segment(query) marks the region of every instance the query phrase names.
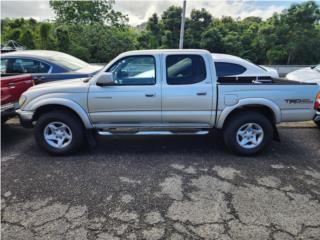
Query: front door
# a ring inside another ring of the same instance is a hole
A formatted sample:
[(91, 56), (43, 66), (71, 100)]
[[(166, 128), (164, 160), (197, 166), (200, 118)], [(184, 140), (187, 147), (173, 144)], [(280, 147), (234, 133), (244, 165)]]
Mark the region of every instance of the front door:
[(138, 56), (128, 56), (121, 59), (114, 63), (107, 71), (113, 73), (115, 82), (112, 86), (98, 86), (93, 83), (90, 87), (88, 99), (88, 106), (91, 119), (96, 127), (106, 127), (114, 125), (125, 126), (138, 126), (142, 124), (156, 125), (161, 123), (161, 96), (160, 71), (156, 71), (161, 68), (158, 60), (157, 62), (158, 55), (140, 55)]
[(209, 124), (212, 116), (212, 108), (215, 103), (213, 96), (213, 87), (209, 68), (206, 66), (203, 55), (189, 54), (168, 54), (163, 56), (163, 64), (165, 67), (166, 75), (162, 85), (162, 119), (163, 123), (174, 124), (188, 124), (192, 125), (201, 124)]

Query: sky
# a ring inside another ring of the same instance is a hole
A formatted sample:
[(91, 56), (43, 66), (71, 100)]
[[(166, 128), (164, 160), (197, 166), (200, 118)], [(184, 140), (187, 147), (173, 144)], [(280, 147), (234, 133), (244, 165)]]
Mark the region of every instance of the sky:
[[(248, 16), (258, 16), (266, 19), (276, 12), (280, 12), (284, 9), (289, 7), (291, 4), (303, 2), (303, 0), (284, 0), (280, 1), (274, 0), (212, 0), (187, 0), (187, 16), (189, 15), (191, 10), (195, 8), (198, 9), (204, 8), (210, 12), (215, 17), (228, 16), (244, 18)], [(128, 15), (129, 19), (129, 24), (135, 26), (147, 21), (150, 16), (154, 13), (160, 14), (171, 5), (182, 6), (182, 0), (115, 0), (114, 9)], [(49, 6), (49, 0), (1, 0), (1, 18), (9, 17), (14, 18), (22, 17), (27, 18), (31, 17), (39, 20), (54, 19), (54, 14)], [(320, 5), (320, 0), (315, 1)]]

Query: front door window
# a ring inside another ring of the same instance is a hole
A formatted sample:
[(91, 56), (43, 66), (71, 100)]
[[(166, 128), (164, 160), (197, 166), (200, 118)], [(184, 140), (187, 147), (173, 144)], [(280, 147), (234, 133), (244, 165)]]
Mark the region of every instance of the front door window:
[(118, 61), (109, 68), (107, 72), (113, 72), (116, 85), (152, 85), (156, 84), (155, 69), (155, 60), (153, 56), (134, 56), (130, 57), (126, 57)]

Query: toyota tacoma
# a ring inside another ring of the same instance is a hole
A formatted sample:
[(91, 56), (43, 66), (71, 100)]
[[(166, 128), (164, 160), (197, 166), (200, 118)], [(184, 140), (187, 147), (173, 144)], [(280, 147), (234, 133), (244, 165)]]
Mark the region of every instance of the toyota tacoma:
[(123, 53), (114, 59), (96, 75), (90, 78), (56, 82), (38, 85), (31, 88), (21, 96), (19, 113), (22, 125), (29, 127), (34, 127), (35, 138), (39, 146), (51, 154), (59, 155), (70, 154), (80, 149), (86, 143), (92, 143), (96, 133), (100, 135), (114, 135), (171, 134), (175, 135), (188, 134), (207, 134), (212, 128), (222, 129), (225, 144), (231, 151), (241, 155), (251, 155), (259, 152), (266, 148), (272, 140), (279, 138), (276, 126), (280, 122), (303, 121), (311, 120), (319, 117), (318, 107), (320, 102), (319, 85), (311, 83), (304, 83), (282, 79), (273, 79), (268, 76), (248, 76), (244, 77), (232, 76), (217, 77), (213, 56), (207, 50), (143, 50)]

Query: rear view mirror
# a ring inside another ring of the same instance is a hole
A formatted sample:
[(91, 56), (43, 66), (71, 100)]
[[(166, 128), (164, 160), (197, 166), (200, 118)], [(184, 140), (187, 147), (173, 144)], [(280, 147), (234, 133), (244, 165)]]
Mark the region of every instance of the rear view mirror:
[(100, 86), (113, 85), (114, 83), (113, 73), (109, 72), (104, 72), (100, 74), (97, 78), (97, 85)]

